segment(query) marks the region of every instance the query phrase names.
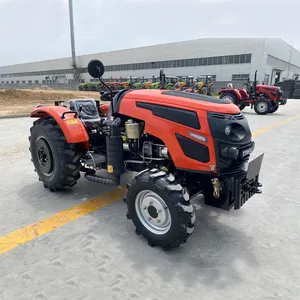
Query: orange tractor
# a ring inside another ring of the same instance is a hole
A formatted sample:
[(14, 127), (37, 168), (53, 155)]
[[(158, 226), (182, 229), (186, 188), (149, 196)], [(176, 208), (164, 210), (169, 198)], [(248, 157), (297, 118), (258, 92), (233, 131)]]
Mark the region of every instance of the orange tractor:
[[(259, 178), (263, 154), (250, 161), (250, 156), (254, 147), (248, 122), (236, 105), (214, 97), (172, 90), (128, 89), (113, 91), (107, 86), (108, 92), (101, 95), (101, 99), (110, 100), (110, 104), (101, 105), (93, 99), (67, 100), (58, 102), (54, 105), (41, 105), (31, 112), (31, 118), (37, 118), (30, 130), (29, 142), (32, 161), (39, 179), (50, 192), (73, 188), (83, 174), (86, 180), (102, 185), (118, 186), (122, 175), (127, 171), (134, 172), (132, 178), (127, 184), (127, 192), (123, 199), (127, 208), (127, 218), (133, 221), (137, 234), (141, 234), (147, 239), (150, 246), (156, 245), (168, 250), (186, 243), (195, 230), (195, 220), (196, 216), (192, 201), (198, 194), (204, 195), (205, 203), (224, 210), (239, 209), (256, 194), (261, 192)], [(92, 60), (88, 66), (89, 74), (94, 78), (99, 78), (103, 85), (104, 64), (97, 60)], [(99, 175), (98, 170), (106, 170), (106, 175)], [(165, 78), (161, 76), (162, 86)]]

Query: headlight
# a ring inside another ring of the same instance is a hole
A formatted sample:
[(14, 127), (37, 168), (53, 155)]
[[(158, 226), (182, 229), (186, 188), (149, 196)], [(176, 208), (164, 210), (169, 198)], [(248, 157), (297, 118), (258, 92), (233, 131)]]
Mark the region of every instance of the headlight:
[(221, 150), (221, 156), (226, 159), (237, 159), (239, 155), (239, 150), (235, 147), (226, 147)]
[(229, 136), (231, 132), (231, 125), (229, 125), (225, 128), (225, 132), (227, 136)]
[(229, 124), (225, 129), (225, 134), (231, 139), (235, 141), (240, 141), (244, 139), (246, 137), (247, 133), (244, 127), (237, 123), (231, 123), (233, 124)]

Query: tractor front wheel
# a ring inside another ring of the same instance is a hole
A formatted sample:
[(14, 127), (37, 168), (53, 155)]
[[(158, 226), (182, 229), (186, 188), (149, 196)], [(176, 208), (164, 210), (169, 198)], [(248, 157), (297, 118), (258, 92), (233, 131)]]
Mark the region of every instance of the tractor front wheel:
[(259, 115), (265, 115), (270, 111), (271, 107), (270, 101), (266, 99), (259, 99), (255, 101), (254, 106), (254, 111)]
[(269, 113), (273, 113), (277, 111), (279, 107), (279, 106), (278, 102), (274, 102), (270, 104), (272, 105), (271, 106), (269, 112)]
[(166, 250), (177, 247), (186, 242), (194, 231), (195, 215), (194, 209), (190, 202), (189, 195), (187, 191), (180, 184), (176, 183), (174, 175), (164, 173), (166, 172), (155, 169), (151, 170), (145, 170), (141, 172), (133, 178), (132, 182), (127, 185), (128, 189), (124, 199), (128, 209), (127, 218), (131, 219), (136, 228), (136, 233), (141, 234), (147, 239), (150, 246), (159, 246)]
[(238, 106), (241, 112), (246, 106), (246, 104), (242, 103), (243, 104), (239, 104)]
[(31, 134), (29, 137), (31, 157), (36, 172), (46, 188), (48, 188), (52, 191), (67, 189), (72, 187), (76, 184), (80, 177), (81, 161), (80, 163), (81, 154), (76, 144), (68, 144), (61, 129), (57, 124), (55, 120), (51, 118), (42, 118), (35, 121), (30, 129)]

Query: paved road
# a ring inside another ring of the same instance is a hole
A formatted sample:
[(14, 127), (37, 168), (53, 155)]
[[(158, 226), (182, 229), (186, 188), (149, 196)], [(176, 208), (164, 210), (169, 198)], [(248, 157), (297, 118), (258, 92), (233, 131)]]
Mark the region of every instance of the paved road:
[[(158, 248), (150, 248), (142, 237), (134, 235), (134, 226), (125, 217), (125, 204), (121, 201), (115, 202), (2, 254), (0, 258), (0, 300), (43, 299), (57, 300), (72, 299), (126, 299), (159, 300), (170, 299), (257, 300), (274, 299), (295, 300), (300, 299), (300, 220), (300, 158), (300, 117), (255, 137), (256, 145), (254, 156), (265, 151), (261, 180), (264, 184), (262, 195), (255, 196), (239, 211), (224, 212), (211, 207), (203, 206), (201, 196), (196, 201), (200, 208), (197, 214), (195, 234), (184, 246), (167, 253)], [(49, 193), (37, 179), (30, 162), (27, 136), (32, 119), (16, 119), (0, 120), (0, 146), (0, 236), (4, 235), (78, 204), (113, 189), (81, 180), (71, 193)], [(300, 114), (300, 101), (290, 101), (287, 106), (281, 107), (275, 115), (259, 116), (249, 109), (244, 110), (253, 132)]]

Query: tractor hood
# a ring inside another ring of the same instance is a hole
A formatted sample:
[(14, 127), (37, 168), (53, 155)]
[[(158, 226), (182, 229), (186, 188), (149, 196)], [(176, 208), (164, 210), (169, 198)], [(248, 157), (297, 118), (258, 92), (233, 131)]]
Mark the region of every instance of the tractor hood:
[(209, 111), (219, 113), (232, 114), (236, 114), (240, 113), (240, 109), (234, 104), (228, 102), (224, 100), (214, 97), (198, 94), (184, 92), (171, 90), (151, 90), (148, 89), (144, 90), (132, 90), (124, 94), (120, 106), (120, 114), (124, 109), (124, 113), (126, 116), (125, 109), (127, 107), (134, 107), (136, 101), (140, 101), (157, 105), (164, 105), (176, 108), (188, 109), (205, 111)]
[(256, 88), (259, 89), (266, 89), (270, 90), (275, 91), (280, 89), (280, 87), (267, 85), (257, 85)]

